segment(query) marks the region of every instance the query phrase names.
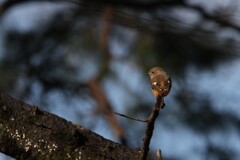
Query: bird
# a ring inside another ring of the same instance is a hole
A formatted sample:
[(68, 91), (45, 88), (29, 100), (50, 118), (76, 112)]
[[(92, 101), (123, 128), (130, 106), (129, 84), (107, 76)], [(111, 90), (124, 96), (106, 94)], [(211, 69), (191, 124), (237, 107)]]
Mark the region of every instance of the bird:
[(165, 70), (160, 67), (154, 67), (149, 70), (148, 74), (151, 80), (151, 87), (153, 95), (158, 98), (159, 97), (166, 97), (169, 93), (171, 89), (172, 83), (170, 76), (167, 74)]

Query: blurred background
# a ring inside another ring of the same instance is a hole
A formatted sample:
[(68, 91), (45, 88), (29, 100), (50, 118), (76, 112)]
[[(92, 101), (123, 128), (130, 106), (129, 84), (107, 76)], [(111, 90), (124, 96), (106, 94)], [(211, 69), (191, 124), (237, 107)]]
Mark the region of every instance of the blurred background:
[[(17, 1), (0, 0), (0, 91), (32, 104), (91, 130), (110, 140), (135, 148), (142, 146), (142, 141), (147, 124), (133, 121), (114, 115), (113, 112), (117, 112), (137, 118), (146, 119), (150, 113), (155, 102), (150, 87), (147, 73), (150, 68), (156, 66), (163, 67), (172, 78), (173, 84), (171, 92), (165, 99), (166, 106), (160, 113), (156, 123), (150, 148), (153, 158), (157, 149), (161, 149), (164, 160), (238, 160), (240, 156), (240, 82), (240, 18), (240, 0), (217, 0), (213, 1), (199, 0), (107, 0), (99, 1), (95, 0), (30, 1), (21, 0)], [(0, 159), (12, 159), (2, 154)]]

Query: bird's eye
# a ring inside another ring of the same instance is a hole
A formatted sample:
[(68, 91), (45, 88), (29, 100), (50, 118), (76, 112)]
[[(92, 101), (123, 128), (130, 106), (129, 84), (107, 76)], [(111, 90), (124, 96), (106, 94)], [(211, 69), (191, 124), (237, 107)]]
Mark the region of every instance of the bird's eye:
[(154, 71), (152, 71), (152, 74), (154, 74)]

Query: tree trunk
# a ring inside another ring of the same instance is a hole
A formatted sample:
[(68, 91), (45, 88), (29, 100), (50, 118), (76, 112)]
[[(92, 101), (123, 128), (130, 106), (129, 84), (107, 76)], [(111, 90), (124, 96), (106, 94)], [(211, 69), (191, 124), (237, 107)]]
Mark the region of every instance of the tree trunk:
[(54, 159), (58, 160), (63, 159), (76, 159), (87, 160), (91, 159), (96, 160), (136, 160), (140, 159), (140, 155), (141, 153), (139, 149), (130, 149), (125, 146), (119, 144), (106, 139), (78, 125), (75, 125), (57, 116), (42, 110), (35, 106), (30, 105), (4, 94), (0, 93), (0, 152), (8, 155), (14, 158), (26, 160), (29, 159)]

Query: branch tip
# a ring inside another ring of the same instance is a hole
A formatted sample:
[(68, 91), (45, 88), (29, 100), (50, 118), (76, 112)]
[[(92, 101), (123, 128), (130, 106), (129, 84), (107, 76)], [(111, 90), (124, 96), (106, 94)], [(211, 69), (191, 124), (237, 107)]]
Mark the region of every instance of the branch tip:
[(122, 114), (115, 112), (113, 113), (115, 114), (128, 119), (140, 122), (146, 122), (144, 123), (148, 122), (148, 118), (147, 120), (143, 120), (141, 119), (135, 118)]

